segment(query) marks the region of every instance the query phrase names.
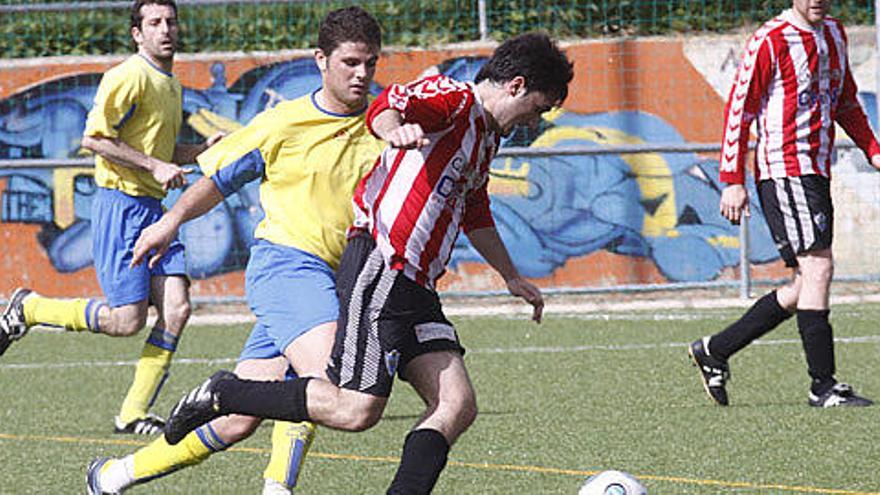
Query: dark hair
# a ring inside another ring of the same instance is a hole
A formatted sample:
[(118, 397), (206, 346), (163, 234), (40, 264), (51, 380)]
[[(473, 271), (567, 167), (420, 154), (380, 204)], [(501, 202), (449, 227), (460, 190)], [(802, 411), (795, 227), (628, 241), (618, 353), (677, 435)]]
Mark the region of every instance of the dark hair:
[(142, 7), (153, 4), (160, 5), (171, 6), (173, 9), (176, 17), (177, 13), (177, 6), (174, 0), (135, 0), (131, 8), (130, 21), (130, 28), (138, 27), (140, 30), (142, 27), (143, 16), (141, 12)]
[(353, 6), (335, 10), (328, 13), (319, 27), (318, 42), (318, 48), (328, 57), (341, 44), (345, 42), (361, 42), (378, 51), (381, 47), (381, 28), (374, 17), (360, 7)]
[(510, 39), (501, 44), (475, 77), (476, 84), (485, 79), (494, 82), (505, 83), (521, 75), (525, 80), (527, 91), (539, 91), (561, 104), (568, 95), (568, 83), (573, 79), (573, 64), (550, 38), (546, 34), (534, 32), (521, 35)]

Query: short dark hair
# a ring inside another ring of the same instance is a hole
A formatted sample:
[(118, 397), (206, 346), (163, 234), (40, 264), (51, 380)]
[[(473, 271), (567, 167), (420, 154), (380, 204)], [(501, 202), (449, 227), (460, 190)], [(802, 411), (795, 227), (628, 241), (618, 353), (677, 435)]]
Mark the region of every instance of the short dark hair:
[(130, 28), (138, 27), (140, 30), (142, 27), (143, 16), (141, 12), (142, 7), (153, 4), (171, 6), (173, 9), (176, 17), (178, 12), (176, 4), (174, 0), (135, 0), (131, 8), (130, 21)]
[(328, 57), (341, 44), (345, 42), (361, 42), (378, 51), (381, 47), (381, 29), (375, 18), (363, 9), (355, 6), (330, 11), (319, 26), (318, 41), (318, 48)]
[(475, 77), (476, 84), (485, 79), (493, 82), (502, 83), (508, 82), (517, 76), (523, 76), (527, 91), (539, 91), (561, 104), (568, 95), (568, 84), (573, 78), (573, 65), (550, 37), (544, 33), (534, 32), (517, 36), (506, 41), (497, 48)]

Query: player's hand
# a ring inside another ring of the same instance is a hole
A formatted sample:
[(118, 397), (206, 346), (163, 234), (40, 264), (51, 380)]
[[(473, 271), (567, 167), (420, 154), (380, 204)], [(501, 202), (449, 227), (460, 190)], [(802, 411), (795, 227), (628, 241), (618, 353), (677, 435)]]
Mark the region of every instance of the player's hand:
[(734, 225), (739, 224), (742, 216), (750, 217), (748, 192), (743, 184), (730, 184), (722, 192), (720, 203), (720, 214)]
[(880, 154), (877, 154), (872, 156), (870, 161), (872, 166), (877, 169), (880, 170)]
[(538, 288), (520, 276), (507, 281), (507, 286), (510, 293), (515, 296), (521, 297), (533, 306), (533, 312), (532, 319), (537, 323), (541, 322), (544, 304), (543, 296)]
[(428, 144), (429, 142), (423, 130), (419, 124), (409, 123), (405, 123), (390, 131), (384, 138), (392, 147), (404, 149), (419, 149)]
[(186, 171), (183, 168), (171, 163), (162, 162), (153, 169), (152, 174), (155, 179), (163, 186), (163, 190), (166, 192), (172, 189), (182, 188), (187, 185), (188, 182), (185, 176)]
[(177, 229), (163, 218), (157, 222), (149, 226), (143, 230), (138, 238), (132, 251), (132, 259), (129, 267), (133, 267), (141, 264), (147, 256), (149, 256), (148, 267), (152, 269), (159, 261), (168, 249), (177, 234)]

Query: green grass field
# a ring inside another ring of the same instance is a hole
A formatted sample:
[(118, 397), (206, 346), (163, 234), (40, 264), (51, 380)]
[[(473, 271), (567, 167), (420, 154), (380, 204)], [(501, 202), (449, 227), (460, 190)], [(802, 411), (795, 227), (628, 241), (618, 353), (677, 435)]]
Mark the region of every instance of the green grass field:
[[(685, 344), (701, 335), (718, 330), (739, 313), (733, 310), (574, 317), (548, 316), (540, 327), (520, 318), (454, 318), (467, 350), (466, 360), (479, 395), (480, 417), (453, 449), (436, 493), (575, 494), (582, 479), (600, 469), (621, 469), (637, 475), (653, 494), (776, 494), (799, 493), (852, 494), (880, 493), (880, 408), (817, 410), (806, 406), (807, 381), (803, 354), (793, 321), (732, 359), (731, 407), (717, 408), (704, 396), (696, 371), (686, 359)], [(123, 456), (144, 443), (144, 439), (111, 434), (112, 419), (131, 377), (141, 340), (35, 331), (9, 350), (0, 362), (0, 494), (63, 494), (84, 492), (84, 467), (98, 455)], [(395, 469), (404, 435), (421, 413), (421, 403), (404, 382), (398, 382), (382, 423), (366, 433), (346, 433), (320, 430), (297, 493), (383, 493)], [(259, 493), (272, 430), (266, 423), (253, 437), (197, 466), (133, 489), (131, 493)], [(869, 397), (880, 398), (880, 332), (877, 327), (880, 307), (837, 306), (832, 316), (837, 344), (838, 375)], [(219, 367), (230, 368), (249, 330), (244, 326), (208, 327), (189, 327), (156, 410), (164, 415), (181, 395)]]

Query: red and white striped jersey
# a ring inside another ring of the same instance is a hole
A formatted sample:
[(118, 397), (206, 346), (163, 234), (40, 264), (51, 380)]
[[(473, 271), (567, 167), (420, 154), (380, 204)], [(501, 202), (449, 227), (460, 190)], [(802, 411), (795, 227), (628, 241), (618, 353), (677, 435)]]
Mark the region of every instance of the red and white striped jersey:
[(830, 178), (831, 152), (835, 137), (834, 121), (839, 124), (869, 158), (880, 151), (863, 110), (857, 99), (857, 89), (850, 70), (847, 53), (847, 39), (842, 24), (836, 19), (826, 18), (821, 26), (813, 27), (796, 16), (792, 10), (787, 10), (763, 25), (748, 42), (726, 105), (723, 143), (720, 162), (720, 180), (726, 183), (743, 183), (750, 123), (757, 118), (758, 146), (755, 153), (755, 180), (818, 174)]
[(460, 82), (438, 74), (406, 85), (392, 84), (371, 104), (366, 115), (367, 126), (372, 130), (372, 122), (376, 115), (389, 108), (400, 112), (405, 122), (420, 124), (430, 144), (418, 150), (405, 150), (386, 147), (370, 171), (359, 183), (353, 198), (355, 209), (354, 229), (366, 230), (372, 234), (391, 269), (402, 270), (407, 276), (421, 285), (432, 288), (435, 282), (444, 272), (460, 229), (467, 231), (495, 226), (490, 211), (487, 187), (490, 162), (498, 149), (500, 136), (491, 130), (482, 104), (472, 84)]

